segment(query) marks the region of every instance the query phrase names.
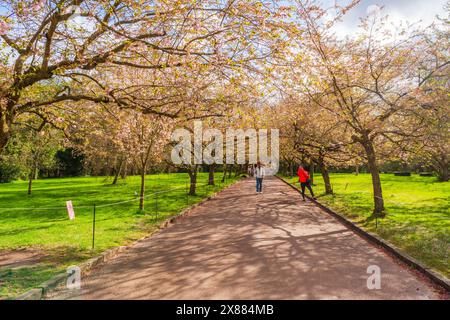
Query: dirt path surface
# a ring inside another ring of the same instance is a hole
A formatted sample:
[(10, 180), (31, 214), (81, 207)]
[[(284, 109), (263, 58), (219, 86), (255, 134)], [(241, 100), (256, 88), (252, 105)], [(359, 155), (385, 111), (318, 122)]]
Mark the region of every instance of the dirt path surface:
[[(141, 242), (111, 262), (103, 266), (82, 280), (82, 288), (78, 296), (62, 294), (54, 298), (97, 299), (436, 299), (440, 297), (429, 284), (379, 249), (364, 240), (310, 202), (302, 202), (297, 192), (276, 178), (265, 179), (264, 194), (256, 194), (253, 179), (244, 180), (221, 192), (218, 196), (195, 209), (191, 215), (157, 234)], [(378, 265), (381, 270), (381, 290), (371, 290), (367, 289), (367, 269), (369, 265)]]
[(37, 264), (42, 261), (45, 256), (45, 254), (39, 250), (35, 249), (19, 249), (17, 250), (0, 250), (0, 269), (5, 268), (18, 268), (22, 267), (33, 266)]

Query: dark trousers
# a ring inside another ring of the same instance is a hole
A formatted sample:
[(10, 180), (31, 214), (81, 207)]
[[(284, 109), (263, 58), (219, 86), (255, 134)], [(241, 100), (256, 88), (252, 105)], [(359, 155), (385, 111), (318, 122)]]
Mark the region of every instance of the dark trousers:
[(304, 200), (305, 198), (305, 186), (310, 192), (312, 197), (314, 198), (314, 194), (312, 188), (310, 184), (310, 182), (302, 182), (301, 185), (301, 193)]
[(262, 190), (262, 184), (263, 178), (256, 178), (256, 192), (261, 192)]

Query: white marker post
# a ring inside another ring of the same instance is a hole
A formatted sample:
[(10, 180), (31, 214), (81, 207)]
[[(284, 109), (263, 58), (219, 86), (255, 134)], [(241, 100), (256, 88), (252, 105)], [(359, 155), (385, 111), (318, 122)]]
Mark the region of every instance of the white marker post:
[(73, 207), (72, 201), (66, 201), (67, 211), (68, 211), (69, 219), (71, 220), (75, 219), (75, 213)]

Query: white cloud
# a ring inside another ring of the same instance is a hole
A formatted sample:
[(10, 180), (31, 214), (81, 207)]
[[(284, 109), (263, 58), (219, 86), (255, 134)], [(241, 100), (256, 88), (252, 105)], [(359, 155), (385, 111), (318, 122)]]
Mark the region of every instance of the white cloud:
[[(415, 23), (422, 27), (429, 25), (434, 21), (437, 15), (444, 15), (445, 13), (443, 8), (447, 0), (377, 0), (362, 0), (359, 5), (346, 14), (342, 22), (338, 22), (334, 29), (337, 35), (341, 37), (350, 36), (354, 35), (361, 18), (373, 14), (377, 14), (388, 15), (388, 22), (393, 30), (401, 23)], [(382, 9), (380, 12), (380, 6)]]
[(366, 14), (369, 15), (375, 15), (379, 14), (380, 10), (380, 7), (377, 5), (369, 5), (366, 10)]

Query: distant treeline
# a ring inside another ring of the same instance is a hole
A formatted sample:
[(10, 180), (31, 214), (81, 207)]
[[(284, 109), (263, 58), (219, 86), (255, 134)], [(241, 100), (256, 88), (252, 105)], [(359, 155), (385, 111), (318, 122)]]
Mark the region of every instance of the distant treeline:
[[(390, 161), (380, 165), (380, 173), (395, 173), (399, 172), (420, 173), (426, 172), (431, 173), (433, 172), (433, 168), (429, 166), (425, 166), (422, 164), (406, 164), (399, 161)], [(358, 166), (343, 166), (337, 167), (331, 166), (327, 168), (330, 173), (370, 173), (366, 164)], [(296, 173), (299, 163), (290, 164), (283, 161), (280, 165), (280, 173), (288, 175), (296, 175)], [(309, 163), (304, 165), (308, 171), (313, 171), (313, 173), (320, 173), (321, 171), (320, 166), (313, 164)]]

